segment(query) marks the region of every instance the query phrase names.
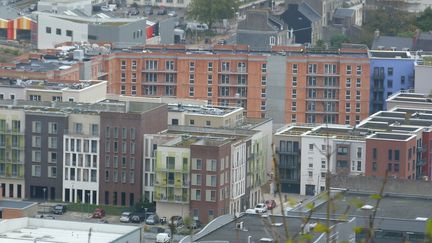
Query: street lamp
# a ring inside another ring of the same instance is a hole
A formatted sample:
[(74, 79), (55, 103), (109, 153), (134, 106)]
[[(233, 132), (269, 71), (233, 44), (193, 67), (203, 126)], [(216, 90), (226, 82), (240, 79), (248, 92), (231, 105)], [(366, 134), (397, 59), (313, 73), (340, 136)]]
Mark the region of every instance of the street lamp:
[(87, 216), (89, 214), (89, 210), (87, 209), (89, 209), (90, 199), (90, 192), (87, 192), (86, 194), (88, 199), (88, 203), (86, 198), (87, 208), (86, 207)]

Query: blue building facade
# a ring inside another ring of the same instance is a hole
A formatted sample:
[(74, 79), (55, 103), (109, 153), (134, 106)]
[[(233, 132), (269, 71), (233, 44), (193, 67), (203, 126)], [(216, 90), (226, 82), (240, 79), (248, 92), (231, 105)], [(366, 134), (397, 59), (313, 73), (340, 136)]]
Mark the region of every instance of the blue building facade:
[(402, 90), (414, 89), (414, 66), (415, 58), (411, 56), (409, 52), (399, 51), (369, 51), (370, 61), (370, 114), (376, 113), (376, 112), (387, 109), (386, 99), (393, 94)]

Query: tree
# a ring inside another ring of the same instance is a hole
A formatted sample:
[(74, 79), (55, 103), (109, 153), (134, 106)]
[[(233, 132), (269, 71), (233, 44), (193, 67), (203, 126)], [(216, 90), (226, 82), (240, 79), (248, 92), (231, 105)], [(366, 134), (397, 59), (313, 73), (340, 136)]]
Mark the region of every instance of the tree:
[(429, 7), (424, 10), (424, 11), (416, 20), (416, 26), (419, 28), (423, 31), (428, 31), (432, 30), (432, 11), (431, 7)]
[(230, 19), (234, 17), (235, 13), (238, 8), (238, 0), (216, 0), (218, 1), (210, 0), (193, 0), (189, 5), (187, 10), (188, 16), (197, 21), (208, 24), (209, 29), (216, 22), (225, 19)]
[(332, 38), (330, 40), (330, 45), (333, 47), (340, 48), (342, 44), (342, 43), (346, 43), (349, 42), (349, 38), (344, 35), (334, 35), (336, 36), (332, 36)]

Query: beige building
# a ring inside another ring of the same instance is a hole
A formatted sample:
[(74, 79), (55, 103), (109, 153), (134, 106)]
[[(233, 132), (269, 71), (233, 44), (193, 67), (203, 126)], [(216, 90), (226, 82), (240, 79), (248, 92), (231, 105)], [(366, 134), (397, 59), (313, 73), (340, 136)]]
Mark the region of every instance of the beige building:
[(244, 112), (244, 108), (240, 107), (208, 106), (188, 105), (179, 104), (169, 104), (168, 109), (168, 125), (181, 125), (203, 127), (210, 127), (219, 128), (223, 127), (228, 128), (237, 127), (245, 121)]
[(44, 81), (29, 81), (25, 82), (26, 90), (26, 99), (34, 101), (69, 101), (73, 102), (94, 103), (101, 101), (106, 99), (107, 81), (91, 80), (84, 80), (77, 83), (70, 84), (58, 83), (48, 83)]

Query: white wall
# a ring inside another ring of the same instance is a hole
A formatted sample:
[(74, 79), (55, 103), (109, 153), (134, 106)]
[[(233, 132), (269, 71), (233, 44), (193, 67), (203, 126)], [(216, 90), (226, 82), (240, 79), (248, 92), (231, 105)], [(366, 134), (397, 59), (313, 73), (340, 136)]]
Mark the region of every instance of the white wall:
[[(38, 49), (48, 49), (53, 48), (57, 44), (69, 41), (87, 41), (88, 37), (88, 28), (87, 24), (78, 23), (49, 16), (50, 14), (38, 13)], [(74, 31), (72, 37), (66, 36), (66, 30)], [(56, 29), (61, 29), (61, 35), (56, 35)], [(51, 27), (51, 33), (46, 33), (46, 28)]]
[(416, 65), (415, 68), (415, 78), (414, 87), (415, 93), (419, 93), (429, 95), (432, 91), (432, 80), (430, 76), (432, 72), (432, 66), (420, 65)]
[(72, 1), (68, 2), (46, 1), (43, 0), (38, 2), (38, 8), (37, 6), (38, 11), (51, 11), (55, 13), (60, 13), (64, 11), (69, 10), (77, 9), (87, 14), (87, 15), (91, 15), (92, 13), (92, 2), (89, 0)]
[(102, 81), (99, 83), (93, 84), (90, 86), (79, 90), (67, 88), (68, 89), (63, 90), (62, 99), (62, 100), (66, 102), (70, 100), (68, 99), (73, 99), (74, 102), (95, 103), (106, 99), (107, 91), (107, 81)]
[(13, 98), (16, 100), (25, 100), (26, 98), (26, 92), (25, 88), (21, 87), (16, 87), (18, 88), (12, 87), (0, 87), (0, 95), (2, 95), (4, 100), (9, 99), (11, 99), (11, 95), (15, 97)]

